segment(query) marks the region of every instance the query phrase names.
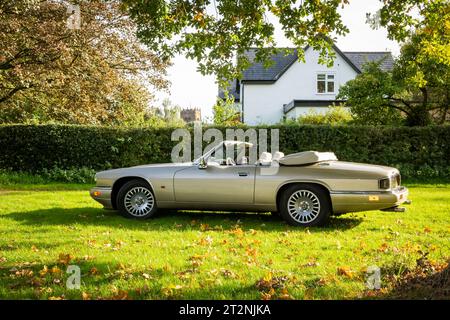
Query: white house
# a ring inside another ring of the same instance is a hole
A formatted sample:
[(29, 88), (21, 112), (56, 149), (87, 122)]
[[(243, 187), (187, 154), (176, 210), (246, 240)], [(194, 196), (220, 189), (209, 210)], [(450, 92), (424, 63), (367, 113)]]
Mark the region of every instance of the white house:
[[(312, 109), (318, 112), (324, 112), (330, 105), (342, 103), (335, 98), (339, 91), (339, 87), (355, 77), (360, 73), (364, 64), (371, 61), (381, 61), (381, 68), (385, 70), (392, 69), (393, 59), (390, 52), (343, 52), (333, 45), (333, 49), (336, 53), (336, 58), (332, 67), (327, 67), (318, 63), (319, 53), (310, 47), (305, 47), (305, 62), (298, 61), (296, 50), (288, 56), (281, 52), (272, 56), (273, 63), (269, 68), (265, 68), (261, 63), (254, 63), (251, 67), (244, 71), (242, 79), (230, 82), (229, 93), (235, 97), (235, 102), (240, 105), (242, 112), (242, 121), (250, 125), (278, 123), (285, 118), (296, 118)], [(255, 49), (251, 49), (245, 53), (251, 61), (254, 61)], [(224, 93), (219, 90), (219, 97), (224, 98)]]

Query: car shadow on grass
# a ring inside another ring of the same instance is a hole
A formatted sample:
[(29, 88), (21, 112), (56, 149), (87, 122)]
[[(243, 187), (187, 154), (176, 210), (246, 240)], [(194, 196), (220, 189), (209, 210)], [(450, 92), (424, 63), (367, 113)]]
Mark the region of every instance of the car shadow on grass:
[[(20, 212), (13, 212), (8, 214), (0, 215), (0, 219), (10, 219), (28, 225), (44, 226), (61, 225), (77, 225), (113, 227), (147, 231), (156, 230), (179, 230), (179, 231), (196, 229), (213, 230), (229, 229), (238, 226), (244, 229), (250, 229), (268, 231), (302, 230), (304, 228), (289, 226), (280, 218), (267, 213), (195, 211), (179, 211), (171, 210), (160, 213), (152, 219), (141, 220), (127, 219), (123, 217), (116, 211), (99, 209), (90, 207), (80, 208), (57, 208)], [(329, 223), (324, 227), (309, 228), (310, 232), (317, 232), (352, 229), (360, 224), (363, 219), (354, 215), (346, 215), (337, 217), (331, 217)]]

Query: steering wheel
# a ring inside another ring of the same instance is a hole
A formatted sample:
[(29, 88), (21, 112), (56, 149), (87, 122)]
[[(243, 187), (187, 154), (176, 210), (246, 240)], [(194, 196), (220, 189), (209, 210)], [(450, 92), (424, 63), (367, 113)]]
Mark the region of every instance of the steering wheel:
[(228, 157), (226, 160), (226, 165), (231, 166), (235, 166), (236, 164), (234, 160), (232, 158)]

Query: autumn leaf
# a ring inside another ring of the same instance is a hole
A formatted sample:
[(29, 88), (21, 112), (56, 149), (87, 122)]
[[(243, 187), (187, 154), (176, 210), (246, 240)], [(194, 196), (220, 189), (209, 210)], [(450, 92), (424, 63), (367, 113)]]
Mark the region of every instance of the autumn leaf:
[(213, 241), (212, 237), (208, 236), (204, 238), (203, 238), (198, 241), (198, 244), (202, 246), (209, 246), (211, 245)]
[(92, 267), (89, 272), (89, 274), (94, 275), (100, 274), (99, 273), (99, 272), (97, 268), (96, 267)]
[(286, 300), (292, 300), (293, 298), (289, 293), (286, 288), (283, 288), (281, 291), (280, 296), (279, 294), (279, 299)]
[(128, 291), (124, 290), (118, 289), (114, 287), (113, 290), (113, 296), (110, 298), (113, 300), (128, 300), (129, 298)]
[(39, 252), (39, 249), (34, 245), (32, 245), (31, 250), (34, 252)]
[(387, 243), (383, 243), (378, 250), (380, 252), (381, 252), (385, 253), (389, 251), (389, 245)]
[(229, 233), (238, 237), (242, 237), (244, 234), (243, 230), (239, 227), (235, 227), (235, 228), (229, 231)]
[(228, 278), (237, 278), (237, 275), (233, 272), (229, 270), (222, 268), (220, 270), (223, 277)]
[(339, 267), (337, 270), (337, 274), (343, 276), (344, 276), (348, 278), (352, 278), (354, 274), (354, 273), (351, 269), (351, 268), (347, 266), (342, 266), (344, 267)]
[(145, 273), (142, 273), (142, 275), (146, 280), (147, 278), (147, 280), (152, 278), (149, 274)]
[(432, 231), (431, 228), (427, 227), (424, 228), (424, 233), (430, 233)]
[(87, 293), (86, 292), (82, 292), (82, 300), (91, 300), (91, 296)]
[(73, 258), (70, 254), (65, 254), (61, 253), (59, 254), (58, 263), (65, 265), (68, 265)]
[(275, 295), (275, 291), (272, 287), (268, 292), (262, 292), (261, 295), (261, 299), (264, 300), (271, 300), (274, 295)]
[(55, 266), (51, 269), (51, 273), (53, 274), (57, 274), (57, 275), (62, 273), (61, 269), (60, 269), (56, 266)]
[(44, 277), (48, 272), (49, 271), (47, 266), (45, 264), (43, 268), (39, 273), (41, 277)]

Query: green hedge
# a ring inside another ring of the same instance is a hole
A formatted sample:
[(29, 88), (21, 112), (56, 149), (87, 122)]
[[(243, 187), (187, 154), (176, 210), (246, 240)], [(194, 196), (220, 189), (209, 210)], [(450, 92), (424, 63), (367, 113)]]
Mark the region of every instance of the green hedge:
[[(0, 125), (0, 169), (16, 171), (39, 172), (55, 168), (65, 169), (88, 168), (97, 170), (149, 163), (169, 162), (172, 148), (177, 142), (170, 141), (173, 128), (135, 128), (129, 129), (105, 127), (62, 125)], [(274, 127), (264, 127), (269, 129), (280, 128), (280, 150), (287, 154), (307, 150), (334, 151), (340, 160), (381, 164), (398, 167), (404, 176), (423, 178), (450, 177), (450, 126), (410, 127), (335, 126), (311, 126), (286, 125)], [(224, 132), (225, 127), (216, 127)]]

